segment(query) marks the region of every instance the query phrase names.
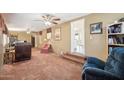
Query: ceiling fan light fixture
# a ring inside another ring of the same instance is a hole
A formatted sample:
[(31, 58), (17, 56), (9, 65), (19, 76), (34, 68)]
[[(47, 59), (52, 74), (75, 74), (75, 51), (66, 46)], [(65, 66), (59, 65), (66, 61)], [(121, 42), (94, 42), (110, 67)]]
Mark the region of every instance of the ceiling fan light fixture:
[(30, 34), (32, 32), (28, 31), (27, 30), (27, 34)]
[(50, 26), (52, 23), (48, 21), (46, 21), (45, 24), (46, 26)]

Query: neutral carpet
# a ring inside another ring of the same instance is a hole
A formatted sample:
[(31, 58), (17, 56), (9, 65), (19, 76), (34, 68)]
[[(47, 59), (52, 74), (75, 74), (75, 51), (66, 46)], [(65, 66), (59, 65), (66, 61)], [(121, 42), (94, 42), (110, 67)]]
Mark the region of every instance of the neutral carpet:
[(0, 79), (3, 80), (80, 80), (81, 78), (81, 74), (82, 64), (73, 62), (62, 58), (53, 53), (47, 54), (41, 54), (39, 50), (37, 49), (33, 49), (32, 52), (32, 56), (31, 60), (24, 61), (12, 64), (8, 64), (4, 65), (2, 71), (0, 73)]

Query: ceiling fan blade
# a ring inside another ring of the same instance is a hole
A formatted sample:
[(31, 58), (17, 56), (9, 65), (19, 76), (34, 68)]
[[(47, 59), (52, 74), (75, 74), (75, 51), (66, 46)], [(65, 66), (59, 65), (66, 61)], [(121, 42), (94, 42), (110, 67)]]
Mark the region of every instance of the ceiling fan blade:
[(42, 18), (46, 18), (45, 14), (44, 16), (43, 14)]
[(46, 17), (45, 15), (41, 17), (43, 20), (47, 20), (47, 15)]
[(59, 18), (54, 18), (53, 20), (58, 21), (62, 20)]
[(58, 24), (58, 23), (53, 21), (52, 23), (54, 24)]

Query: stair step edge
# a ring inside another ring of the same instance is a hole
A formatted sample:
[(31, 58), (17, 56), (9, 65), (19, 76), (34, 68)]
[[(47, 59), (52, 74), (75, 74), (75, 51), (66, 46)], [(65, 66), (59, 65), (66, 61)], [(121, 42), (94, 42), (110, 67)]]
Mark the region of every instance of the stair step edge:
[(83, 56), (80, 55), (68, 53), (64, 54), (67, 55), (68, 55), (80, 58), (85, 59), (85, 56), (81, 55)]
[(62, 56), (65, 58), (69, 60), (78, 62), (83, 63), (83, 59), (81, 60), (73, 58), (71, 58), (67, 56)]

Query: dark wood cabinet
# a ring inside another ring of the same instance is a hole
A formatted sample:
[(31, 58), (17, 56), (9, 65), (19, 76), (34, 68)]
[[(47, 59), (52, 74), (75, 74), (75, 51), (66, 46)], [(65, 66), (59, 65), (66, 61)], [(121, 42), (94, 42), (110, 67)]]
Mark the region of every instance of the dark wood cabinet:
[(31, 49), (32, 45), (29, 43), (16, 43), (15, 46), (15, 61), (22, 61), (31, 59)]

